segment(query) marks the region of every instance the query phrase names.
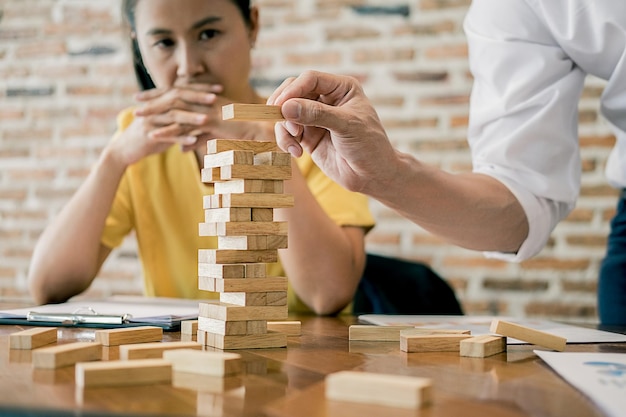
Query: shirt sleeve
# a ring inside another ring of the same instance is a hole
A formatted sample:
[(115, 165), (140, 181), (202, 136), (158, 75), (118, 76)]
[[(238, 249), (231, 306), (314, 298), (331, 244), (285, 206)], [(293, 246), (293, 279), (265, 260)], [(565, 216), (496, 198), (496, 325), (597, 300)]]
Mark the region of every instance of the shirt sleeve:
[(521, 261), (535, 255), (543, 248), (556, 224), (572, 210), (580, 190), (580, 159), (577, 130), (578, 122), (578, 101), (582, 90), (585, 75), (558, 45), (538, 14), (523, 0), (475, 0), (470, 7), (464, 23), (469, 49), (469, 62), (474, 81), (470, 104), (470, 119), (468, 133), (474, 172), (492, 176), (509, 188), (522, 205), (529, 223), (529, 235), (516, 254), (489, 252), (485, 256), (512, 261)]
[[(108, 248), (114, 248), (120, 245), (128, 234), (134, 227), (132, 201), (130, 195), (130, 187), (127, 173), (125, 173), (122, 178), (119, 185), (110, 210), (105, 222), (105, 225), (101, 239), (101, 243)], [(129, 126), (133, 119), (131, 110), (125, 110), (120, 113), (117, 119), (118, 129), (112, 139), (116, 141), (120, 133)]]

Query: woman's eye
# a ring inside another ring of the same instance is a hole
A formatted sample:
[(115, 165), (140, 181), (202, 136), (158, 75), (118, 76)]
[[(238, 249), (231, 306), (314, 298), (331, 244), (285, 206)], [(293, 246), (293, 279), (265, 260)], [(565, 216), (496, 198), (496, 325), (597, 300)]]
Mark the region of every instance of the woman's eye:
[(162, 39), (156, 42), (155, 42), (154, 46), (155, 46), (163, 48), (168, 48), (174, 45), (174, 44), (173, 40), (169, 39)]
[(206, 29), (201, 32), (199, 38), (202, 40), (208, 40), (216, 37), (219, 33), (220, 32), (214, 29)]

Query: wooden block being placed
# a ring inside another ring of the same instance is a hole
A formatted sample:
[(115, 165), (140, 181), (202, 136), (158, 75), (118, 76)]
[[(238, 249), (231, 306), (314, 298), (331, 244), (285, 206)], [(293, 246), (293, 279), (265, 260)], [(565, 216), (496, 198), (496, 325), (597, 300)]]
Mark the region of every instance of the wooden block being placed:
[(121, 345), (119, 348), (119, 359), (122, 360), (144, 359), (153, 358), (162, 358), (164, 351), (178, 349), (202, 349), (201, 345), (196, 342), (183, 342), (177, 341), (175, 342), (157, 342)]
[(365, 325), (351, 325), (349, 328), (349, 340), (360, 341), (400, 341), (400, 331), (404, 329), (412, 329), (415, 327), (409, 326), (387, 326)]
[(129, 344), (153, 342), (161, 341), (163, 337), (163, 330), (161, 327), (151, 326), (137, 326), (139, 327), (117, 328), (113, 329), (97, 330), (95, 331), (96, 341), (105, 346), (113, 346), (125, 344)]
[(491, 324), (490, 329), (491, 332), (502, 336), (511, 337), (526, 342), (559, 351), (565, 350), (567, 340), (565, 338), (510, 322), (494, 319)]
[(200, 249), (198, 253), (198, 259), (199, 263), (229, 264), (248, 263), (269, 263), (278, 261), (278, 255), (277, 250), (233, 250), (211, 249)]
[(297, 336), (301, 335), (301, 321), (267, 321), (267, 327), (268, 331), (271, 331), (283, 333), (289, 336)]
[(214, 185), (214, 194), (259, 193), (270, 193), (279, 194), (284, 192), (284, 180), (270, 180), (248, 179), (233, 179), (233, 180), (217, 182)]
[(482, 358), (494, 355), (502, 352), (506, 352), (507, 346), (505, 337), (488, 335), (482, 335), (462, 340), (460, 343), (460, 356)]
[(199, 316), (211, 318), (219, 320), (228, 321), (266, 320), (282, 320), (288, 317), (287, 305), (281, 306), (242, 306), (220, 303), (209, 303), (199, 302)]
[(10, 349), (34, 349), (46, 345), (54, 343), (57, 341), (57, 327), (35, 327), (10, 334), (9, 338), (10, 340)]
[(33, 366), (36, 368), (42, 368), (53, 369), (73, 365), (78, 362), (95, 361), (99, 361), (102, 356), (102, 346), (100, 343), (86, 342), (75, 342), (40, 348), (33, 351)]
[(122, 386), (166, 383), (170, 383), (172, 378), (172, 366), (170, 362), (164, 359), (139, 359), (135, 360), (122, 360), (88, 363), (76, 363), (75, 376), (76, 385), (82, 387), (113, 386)]
[(205, 223), (233, 222), (237, 222), (242, 221), (248, 222), (252, 221), (252, 208), (230, 208), (221, 208), (205, 209)]
[(287, 287), (287, 277), (273, 277), (249, 279), (224, 279), (205, 277), (199, 277), (198, 282), (199, 283), (198, 288), (205, 291), (226, 292), (260, 292), (267, 291), (271, 292), (278, 291), (284, 291)]
[(185, 320), (181, 322), (181, 334), (194, 335), (196, 334), (198, 327), (198, 320)]
[(239, 140), (238, 139), (212, 139), (207, 142), (207, 154), (213, 154), (230, 150), (252, 150), (255, 154), (265, 152), (276, 152), (281, 150), (275, 142), (269, 141)]
[(408, 408), (419, 408), (430, 403), (432, 394), (432, 381), (428, 378), (399, 375), (381, 374), (365, 372), (341, 371), (327, 376), (325, 382), (326, 386), (325, 390), (326, 398), (334, 400), (373, 404), (395, 407)]
[(234, 150), (230, 150), (214, 154), (205, 155), (204, 160), (204, 165), (205, 169), (237, 164), (238, 165), (253, 165), (254, 161), (254, 154), (252, 151)]
[(291, 166), (280, 166), (258, 165), (228, 165), (220, 168), (220, 180), (243, 179), (279, 180), (286, 180), (291, 179), (292, 173)]
[(232, 103), (233, 104), (226, 105), (222, 107), (222, 120), (228, 120), (263, 121), (277, 121), (284, 120), (280, 106), (276, 106), (260, 104)]
[[(219, 349), (235, 349), (270, 348), (287, 347), (287, 335), (282, 333), (273, 332), (269, 332), (265, 334), (243, 335), (239, 336), (240, 335), (229, 336), (204, 332), (204, 337), (203, 338), (205, 345)], [(200, 330), (198, 336), (198, 340), (201, 341)]]
[(400, 338), (400, 350), (410, 353), (419, 352), (460, 352), (460, 341), (472, 337), (472, 336), (465, 334), (428, 334), (404, 335), (401, 331)]
[(172, 363), (174, 371), (216, 376), (224, 376), (237, 374), (242, 372), (242, 366), (241, 355), (235, 353), (215, 352), (192, 350), (177, 350), (164, 352), (164, 358)]

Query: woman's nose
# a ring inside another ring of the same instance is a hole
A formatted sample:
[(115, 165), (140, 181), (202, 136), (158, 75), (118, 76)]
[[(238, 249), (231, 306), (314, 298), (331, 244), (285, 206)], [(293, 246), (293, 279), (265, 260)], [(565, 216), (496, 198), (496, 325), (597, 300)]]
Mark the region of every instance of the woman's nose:
[(182, 45), (178, 52), (178, 62), (177, 75), (180, 77), (192, 77), (205, 71), (204, 63), (202, 62), (201, 55), (193, 50), (195, 49), (186, 45)]

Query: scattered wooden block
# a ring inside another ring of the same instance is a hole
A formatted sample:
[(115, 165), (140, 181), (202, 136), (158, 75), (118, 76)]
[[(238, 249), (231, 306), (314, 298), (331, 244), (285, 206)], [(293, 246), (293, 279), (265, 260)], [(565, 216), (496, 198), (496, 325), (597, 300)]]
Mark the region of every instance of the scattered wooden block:
[(243, 150), (247, 151), (251, 149), (255, 154), (265, 152), (276, 152), (281, 151), (276, 142), (271, 141), (257, 141), (251, 140), (229, 139), (212, 139), (207, 142), (207, 154), (213, 154), (225, 151), (234, 150)]
[(297, 336), (301, 335), (301, 321), (267, 321), (267, 330), (277, 332), (283, 333), (289, 336)]
[[(241, 376), (231, 376), (223, 377), (186, 372), (173, 371), (172, 378), (172, 385), (177, 388), (181, 388), (196, 391), (219, 393), (223, 393), (243, 386), (243, 380)], [(198, 415), (211, 415), (212, 413), (203, 414), (198, 410)]]
[(119, 346), (119, 359), (122, 360), (146, 359), (153, 358), (162, 358), (165, 351), (179, 349), (202, 349), (202, 346), (196, 342), (183, 342), (178, 341), (174, 342), (156, 342), (133, 344), (127, 344)]
[(440, 334), (456, 334), (471, 335), (471, 331), (466, 329), (440, 329), (418, 328), (411, 328), (409, 329), (405, 329), (401, 330), (401, 335), (403, 334), (407, 336), (418, 335), (424, 335), (429, 334), (433, 335)]
[(46, 345), (54, 343), (57, 341), (57, 327), (36, 327), (17, 332), (9, 335), (11, 349), (34, 349)]
[(502, 352), (506, 352), (507, 346), (506, 337), (487, 335), (482, 335), (462, 340), (460, 343), (460, 356), (482, 358), (494, 355)]
[(460, 341), (471, 337), (470, 335), (464, 334), (424, 334), (404, 335), (401, 331), (400, 338), (400, 349), (405, 352), (411, 353), (418, 352), (460, 352)]
[(172, 378), (172, 366), (169, 361), (162, 359), (139, 359), (135, 360), (123, 360), (87, 363), (76, 363), (75, 376), (76, 385), (82, 387), (113, 386), (122, 386), (163, 383), (170, 383)]
[(548, 333), (523, 326), (517, 324), (496, 319), (494, 319), (489, 327), (491, 332), (502, 336), (511, 337), (522, 341), (552, 349), (557, 351), (561, 351), (565, 350), (567, 338), (565, 338)]
[(364, 372), (342, 371), (328, 375), (325, 380), (326, 386), (325, 390), (326, 398), (333, 400), (356, 402), (406, 408), (419, 408), (430, 403), (432, 394), (432, 381), (427, 378), (416, 377), (400, 375), (380, 374)]
[(349, 328), (349, 340), (354, 341), (358, 340), (361, 341), (400, 341), (400, 331), (404, 329), (412, 329), (415, 327), (409, 326), (387, 326), (365, 325), (351, 325)]
[(100, 343), (86, 342), (75, 342), (40, 348), (33, 351), (33, 366), (36, 368), (41, 368), (54, 369), (73, 365), (78, 362), (95, 361), (99, 361), (102, 356), (102, 346)]
[(233, 104), (226, 105), (222, 107), (222, 120), (233, 120), (237, 121), (241, 120), (250, 121), (277, 121), (284, 120), (280, 106), (276, 106), (260, 104), (232, 103)]
[(163, 330), (161, 327), (151, 326), (140, 326), (136, 327), (132, 327), (98, 330), (95, 333), (96, 341), (105, 346), (113, 346), (125, 344), (143, 343), (161, 341), (163, 336)]
[(164, 359), (170, 361), (175, 372), (184, 372), (216, 376), (221, 376), (234, 375), (242, 372), (242, 366), (241, 355), (235, 353), (221, 352), (214, 352), (194, 350), (183, 350), (164, 351)]

